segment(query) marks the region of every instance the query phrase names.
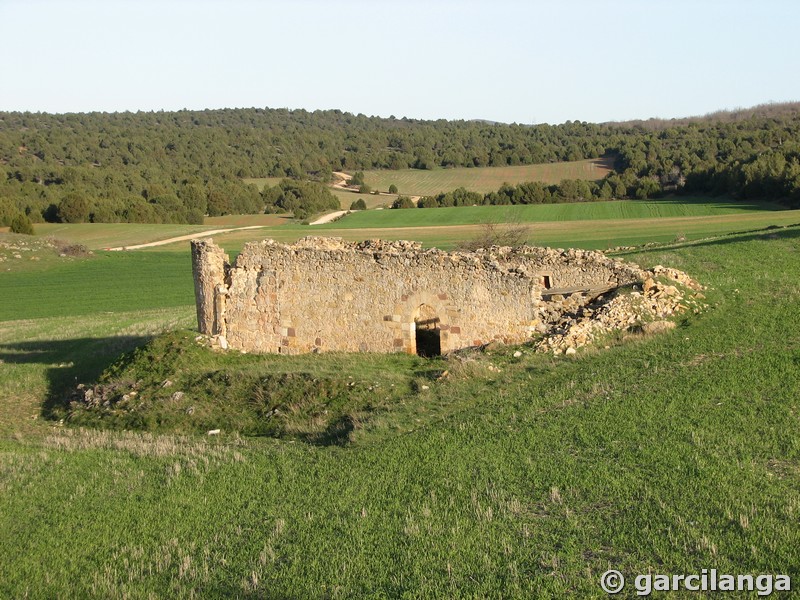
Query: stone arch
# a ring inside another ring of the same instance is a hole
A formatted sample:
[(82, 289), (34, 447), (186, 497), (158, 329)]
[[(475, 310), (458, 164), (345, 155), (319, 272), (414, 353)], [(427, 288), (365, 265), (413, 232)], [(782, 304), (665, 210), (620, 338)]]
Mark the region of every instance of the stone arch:
[(417, 353), (416, 340), (416, 320), (419, 316), (418, 309), (423, 305), (430, 307), (438, 321), (440, 352), (444, 354), (459, 347), (460, 330), (458, 317), (460, 310), (454, 307), (448, 295), (442, 292), (417, 291), (402, 294), (393, 308), (394, 317), (390, 316), (384, 318), (395, 322), (388, 325), (396, 331), (394, 342), (394, 347), (412, 355)]

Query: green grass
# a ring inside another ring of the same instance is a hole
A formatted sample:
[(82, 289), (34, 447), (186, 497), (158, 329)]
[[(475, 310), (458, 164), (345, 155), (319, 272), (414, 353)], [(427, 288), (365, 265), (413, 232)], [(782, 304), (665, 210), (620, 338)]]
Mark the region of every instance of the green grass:
[(36, 224), (35, 229), (35, 235), (41, 237), (51, 237), (85, 245), (91, 249), (100, 249), (141, 244), (194, 233), (214, 229), (212, 225), (173, 225), (151, 224), (105, 223), (84, 223), (80, 224)]
[[(429, 209), (411, 209), (376, 211), (354, 213), (332, 224), (320, 226), (320, 228), (387, 228), (478, 224), (488, 222), (520, 222), (533, 223), (540, 222), (616, 220), (627, 219), (650, 219), (715, 216), (781, 210), (777, 205), (736, 202), (728, 200), (721, 201), (702, 197), (685, 197), (687, 198), (641, 201), (636, 200), (532, 205), (452, 207)], [(800, 211), (795, 211), (795, 216), (800, 216)]]
[(64, 258), (31, 272), (19, 270), (0, 274), (0, 321), (7, 321), (47, 317), (81, 315), (183, 306), (194, 303), (194, 291), (188, 242), (184, 242), (184, 252), (103, 252), (84, 258)]
[[(532, 244), (555, 247), (578, 247), (588, 249), (603, 249), (629, 245), (640, 245), (648, 243), (667, 243), (679, 239), (694, 240), (714, 236), (760, 229), (772, 226), (782, 227), (800, 223), (800, 211), (753, 211), (727, 215), (644, 219), (613, 219), (539, 222), (528, 224), (527, 241)], [(308, 227), (299, 225), (215, 235), (214, 240), (229, 252), (237, 253), (247, 241), (269, 238), (288, 243), (309, 235), (332, 236), (354, 241), (369, 239), (411, 239), (420, 241), (427, 247), (435, 246), (446, 249), (456, 247), (460, 242), (481, 236), (484, 228), (482, 224), (405, 227), (339, 228), (347, 222), (343, 220), (329, 225)]]
[(461, 168), (427, 170), (407, 169), (394, 171), (388, 170), (374, 170), (364, 171), (365, 182), (373, 188), (386, 192), (391, 184), (395, 184), (398, 188), (399, 193), (409, 195), (433, 195), (438, 193), (451, 191), (461, 186), (476, 192), (485, 193), (499, 189), (503, 183), (514, 184), (531, 181), (540, 181), (547, 184), (556, 184), (565, 179), (575, 179), (598, 180), (604, 178), (609, 172), (613, 161), (605, 159), (588, 159), (581, 161), (501, 167)]
[[(628, 258), (642, 265), (666, 264), (683, 269), (710, 286), (707, 313), (684, 319), (672, 333), (578, 354), (574, 360), (503, 349), (454, 368), (451, 376), (401, 400), (398, 406), (366, 417), (346, 446), (236, 436), (225, 431), (218, 437), (163, 435), (77, 429), (30, 417), (73, 384), (96, 376), (123, 351), (165, 328), (185, 327), (192, 318), (192, 305), (138, 312), (84, 314), (77, 301), (65, 304), (65, 317), (49, 307), (50, 318), (0, 323), (0, 419), (0, 596), (7, 597), (416, 597), (603, 597), (598, 576), (609, 568), (618, 568), (631, 580), (634, 573), (695, 573), (706, 567), (730, 573), (785, 573), (800, 578), (797, 521), (800, 516), (800, 319), (796, 318), (800, 294), (800, 228), (795, 227), (629, 253)], [(220, 366), (249, 373), (305, 372), (366, 382), (371, 376), (399, 382), (421, 377), (414, 357), (324, 356), (297, 357), (226, 357)], [(49, 280), (34, 272), (25, 295), (7, 295), (11, 313), (34, 299), (54, 308)], [(170, 304), (169, 280), (155, 279), (140, 295)], [(117, 282), (145, 268), (115, 253)], [(217, 402), (227, 402), (222, 385)], [(193, 363), (214, 357), (198, 354)]]
[(41, 432), (40, 417), (54, 406), (53, 401), (78, 381), (93, 381), (113, 359), (143, 343), (165, 329), (192, 326), (196, 321), (194, 305), (123, 312), (100, 312), (89, 315), (70, 316), (66, 314), (52, 317), (0, 322), (0, 427), (5, 433)]
[(355, 366), (351, 356), (329, 353), (312, 362), (307, 357), (257, 356), (234, 353), (220, 355), (209, 351), (192, 331), (181, 330), (159, 336), (110, 366), (100, 377), (89, 398), (78, 397), (71, 404), (56, 408), (54, 416), (67, 419), (70, 425), (170, 433), (202, 433), (219, 428), (249, 436), (266, 436), (289, 438), (323, 445), (348, 443), (354, 434), (373, 429), (376, 421), (386, 420), (401, 405), (416, 405), (422, 386), (444, 370), (440, 362), (423, 360), (415, 356), (371, 355)]

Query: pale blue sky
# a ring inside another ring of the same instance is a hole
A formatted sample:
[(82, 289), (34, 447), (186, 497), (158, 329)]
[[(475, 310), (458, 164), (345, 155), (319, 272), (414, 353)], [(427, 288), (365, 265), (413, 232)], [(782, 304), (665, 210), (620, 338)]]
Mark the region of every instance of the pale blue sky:
[(179, 0), (103, 1), (0, 0), (0, 22), (4, 51), (0, 81), (0, 110), (68, 112), (246, 107), (332, 108), (371, 115), (426, 118), (476, 118), (525, 123), (619, 120), (637, 118), (686, 116), (774, 101), (800, 100), (800, 3), (793, 0), (725, 1), (684, 0), (448, 1), (204, 1)]

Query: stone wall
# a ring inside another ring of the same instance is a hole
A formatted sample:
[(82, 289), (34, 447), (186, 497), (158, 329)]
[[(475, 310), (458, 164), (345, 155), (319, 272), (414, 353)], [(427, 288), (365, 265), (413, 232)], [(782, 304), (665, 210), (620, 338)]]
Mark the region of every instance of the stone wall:
[(216, 334), (221, 334), (224, 328), (224, 324), (221, 312), (224, 306), (216, 299), (224, 289), (217, 290), (218, 286), (224, 286), (226, 282), (226, 273), (229, 266), (229, 258), (223, 251), (210, 241), (204, 242), (192, 243), (192, 256), (198, 325), (200, 331)]
[(219, 336), (223, 345), (245, 351), (295, 353), (326, 351), (417, 352), (417, 329), (434, 329), (442, 353), (499, 340), (508, 343), (524, 342), (542, 325), (544, 283), (559, 289), (607, 288), (642, 280), (638, 267), (609, 259), (600, 253), (571, 250), (493, 248), (475, 252), (447, 252), (435, 249), (422, 250), (418, 243), (370, 241), (352, 244), (337, 238), (305, 238), (290, 246), (270, 240), (247, 244), (231, 267), (222, 250), (210, 240), (194, 240), (192, 246), (199, 329), (204, 334)]
[(524, 270), (531, 275), (548, 276), (550, 288), (557, 290), (578, 290), (614, 288), (637, 281), (642, 281), (645, 277), (644, 271), (634, 264), (610, 258), (599, 252), (576, 249), (556, 249), (528, 246), (516, 249), (508, 248), (494, 248), (482, 251), (492, 254), (505, 263)]

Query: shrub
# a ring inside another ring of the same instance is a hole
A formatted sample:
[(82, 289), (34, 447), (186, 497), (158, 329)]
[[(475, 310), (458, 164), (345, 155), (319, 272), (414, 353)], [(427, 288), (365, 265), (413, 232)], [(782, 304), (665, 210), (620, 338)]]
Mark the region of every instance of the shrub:
[(32, 223), (28, 217), (24, 214), (20, 213), (11, 221), (10, 230), (13, 233), (29, 235), (33, 235), (34, 231)]
[(365, 184), (364, 177), (364, 173), (361, 171), (356, 171), (352, 177), (349, 182), (350, 185), (355, 186), (361, 186)]
[(366, 210), (367, 208), (365, 201), (363, 199), (359, 198), (350, 205), (350, 210)]
[(392, 209), (397, 209), (414, 208), (415, 204), (410, 197), (406, 196), (399, 196), (392, 205)]
[(391, 184), (388, 189), (388, 193), (392, 194), (396, 194), (398, 193), (398, 189), (396, 185), (395, 184)]

